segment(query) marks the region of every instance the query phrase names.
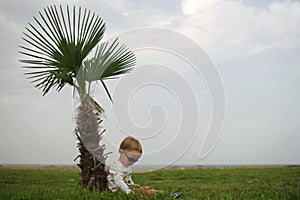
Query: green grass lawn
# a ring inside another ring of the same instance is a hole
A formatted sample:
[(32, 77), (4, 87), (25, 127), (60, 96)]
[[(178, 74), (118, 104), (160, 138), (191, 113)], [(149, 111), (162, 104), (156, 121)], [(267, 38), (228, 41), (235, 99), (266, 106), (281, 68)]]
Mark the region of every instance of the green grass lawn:
[[(222, 169), (210, 168), (206, 169), (202, 168), (181, 170), (177, 169), (166, 169), (145, 173), (137, 173), (132, 175), (135, 182), (141, 185), (146, 185), (165, 190), (166, 194), (157, 195), (154, 199), (170, 199), (169, 192), (179, 191), (183, 193), (180, 199), (281, 199), (300, 199), (300, 167), (267, 167), (265, 168), (226, 168)], [(145, 197), (130, 195), (117, 195), (107, 191), (101, 193), (88, 191), (77, 186), (80, 179), (78, 168), (48, 167), (33, 168), (15, 167), (0, 167), (0, 200), (13, 199), (45, 199), (50, 200), (67, 199), (93, 200), (106, 199), (150, 199), (149, 197)]]

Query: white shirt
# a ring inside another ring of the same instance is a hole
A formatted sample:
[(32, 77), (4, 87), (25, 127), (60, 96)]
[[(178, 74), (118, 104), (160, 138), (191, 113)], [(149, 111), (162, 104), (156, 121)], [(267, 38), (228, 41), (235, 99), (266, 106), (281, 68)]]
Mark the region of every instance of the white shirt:
[(134, 185), (134, 183), (131, 177), (132, 171), (130, 167), (129, 166), (127, 167), (122, 164), (120, 160), (116, 160), (112, 165), (109, 170), (109, 174), (107, 178), (108, 182), (108, 186), (109, 188), (112, 192), (116, 192), (119, 189), (127, 194), (128, 194), (132, 191), (131, 190), (129, 187), (129, 185)]

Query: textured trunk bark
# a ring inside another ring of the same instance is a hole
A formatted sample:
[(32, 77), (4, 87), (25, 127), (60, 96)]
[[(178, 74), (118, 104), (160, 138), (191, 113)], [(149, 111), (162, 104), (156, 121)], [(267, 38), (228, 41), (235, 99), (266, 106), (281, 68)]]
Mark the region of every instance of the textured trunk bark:
[(105, 161), (107, 157), (104, 153), (105, 145), (100, 145), (102, 134), (106, 131), (100, 125), (102, 121), (101, 116), (102, 109), (88, 96), (81, 100), (81, 105), (77, 108), (76, 123), (76, 127), (75, 131), (78, 140), (79, 156), (75, 160), (79, 157), (80, 159), (78, 166), (81, 170), (80, 174), (82, 178), (79, 184), (83, 187), (93, 190), (102, 191), (106, 189), (107, 185), (107, 172), (105, 168)]

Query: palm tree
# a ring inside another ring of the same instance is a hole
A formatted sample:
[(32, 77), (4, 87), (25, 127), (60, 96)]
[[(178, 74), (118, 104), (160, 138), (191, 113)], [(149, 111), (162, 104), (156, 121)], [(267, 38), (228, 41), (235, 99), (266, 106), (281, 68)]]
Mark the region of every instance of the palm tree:
[[(37, 88), (41, 89), (44, 95), (54, 88), (59, 91), (66, 85), (73, 87), (79, 97), (80, 106), (77, 109), (75, 122), (76, 122), (75, 134), (77, 135), (78, 142), (80, 163), (78, 165), (81, 170), (81, 185), (92, 190), (96, 189), (101, 191), (106, 188), (106, 180), (105, 161), (108, 155), (104, 153), (105, 145), (101, 144), (102, 135), (105, 131), (101, 125), (104, 110), (101, 107), (91, 96), (90, 88), (92, 83), (101, 82), (111, 101), (112, 99), (104, 82), (105, 79), (117, 78), (120, 75), (132, 70), (136, 60), (134, 54), (125, 45), (120, 45), (117, 39), (110, 43), (106, 42), (99, 44), (105, 32), (105, 24), (101, 18), (97, 15), (88, 10), (74, 7), (70, 9), (68, 5), (64, 10), (62, 6), (49, 6), (39, 13), (40, 18), (34, 17), (35, 25), (31, 23), (26, 28), (23, 39), (26, 45), (20, 45), (20, 53), (27, 58), (19, 60), (26, 65), (22, 67), (29, 69), (30, 71), (25, 73), (31, 81)], [(96, 53), (92, 56), (88, 55), (93, 51)]]

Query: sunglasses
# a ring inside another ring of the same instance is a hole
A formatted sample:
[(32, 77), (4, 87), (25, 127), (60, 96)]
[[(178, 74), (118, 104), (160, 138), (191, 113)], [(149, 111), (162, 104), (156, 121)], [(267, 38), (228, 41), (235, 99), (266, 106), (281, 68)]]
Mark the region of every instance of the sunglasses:
[(129, 156), (128, 155), (125, 150), (124, 153), (129, 162), (134, 163), (138, 161), (139, 159), (134, 158)]

